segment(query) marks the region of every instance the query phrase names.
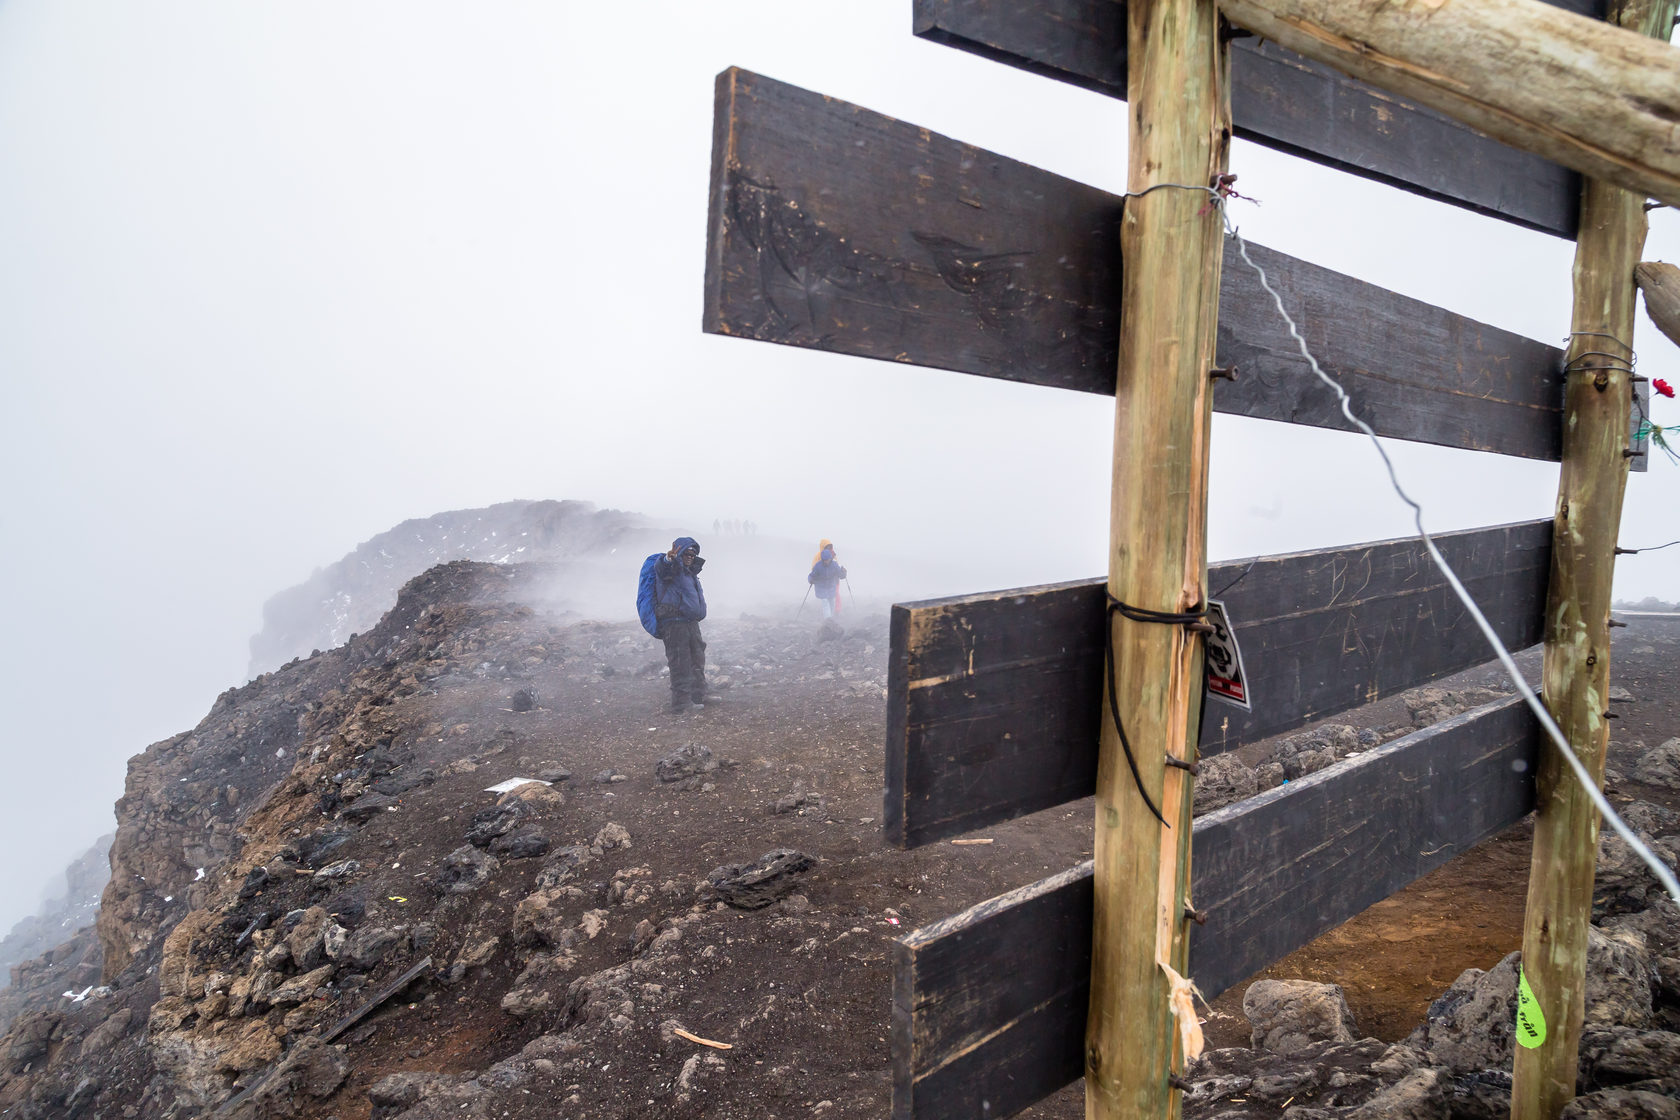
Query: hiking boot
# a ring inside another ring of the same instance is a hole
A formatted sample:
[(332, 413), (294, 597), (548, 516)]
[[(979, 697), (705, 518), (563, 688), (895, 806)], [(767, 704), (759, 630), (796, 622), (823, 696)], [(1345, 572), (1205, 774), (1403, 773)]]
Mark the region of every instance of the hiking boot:
[(693, 702), (696, 707), (711, 706), (721, 703), (722, 697), (717, 695), (709, 694), (702, 697), (696, 697)]
[(697, 700), (693, 702), (689, 709), (691, 711), (703, 711), (705, 708), (705, 702)]

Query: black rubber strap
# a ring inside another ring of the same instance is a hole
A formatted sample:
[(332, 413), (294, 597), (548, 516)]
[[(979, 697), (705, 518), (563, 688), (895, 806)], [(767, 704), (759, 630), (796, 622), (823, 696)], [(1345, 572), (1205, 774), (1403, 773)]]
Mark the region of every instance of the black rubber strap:
[[(1207, 614), (1206, 606), (1183, 612), (1163, 612), (1132, 606), (1109, 594), (1105, 625), (1105, 673), (1107, 677), (1110, 714), (1114, 722), (1119, 739), (1138, 792), (1153, 815), (1165, 827), (1171, 827), (1145, 789), (1121, 717), (1117, 695), (1113, 630), (1113, 615), (1118, 614), (1132, 621), (1187, 626), (1201, 623)], [(1202, 702), (1205, 707), (1205, 688)]]

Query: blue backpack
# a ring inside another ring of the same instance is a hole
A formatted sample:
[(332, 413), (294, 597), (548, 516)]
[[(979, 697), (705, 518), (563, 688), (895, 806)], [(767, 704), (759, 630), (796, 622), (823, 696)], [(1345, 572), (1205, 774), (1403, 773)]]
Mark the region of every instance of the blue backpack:
[(657, 578), (656, 573), (657, 563), (664, 554), (654, 553), (646, 558), (640, 572), (637, 597), (638, 615), (644, 628), (652, 637), (659, 638), (659, 622), (656, 616), (657, 590)]

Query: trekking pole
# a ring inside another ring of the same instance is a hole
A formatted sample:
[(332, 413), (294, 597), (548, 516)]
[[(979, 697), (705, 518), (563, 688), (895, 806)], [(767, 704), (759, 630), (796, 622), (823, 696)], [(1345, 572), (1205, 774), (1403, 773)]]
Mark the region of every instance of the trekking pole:
[(795, 621), (797, 621), (802, 611), (805, 601), (808, 600), (811, 588), (808, 584), (805, 595), (802, 599), (799, 609), (796, 612)]
[(856, 598), (855, 593), (852, 589), (848, 577), (843, 581), (846, 583), (848, 594), (851, 595), (854, 605), (856, 605)]

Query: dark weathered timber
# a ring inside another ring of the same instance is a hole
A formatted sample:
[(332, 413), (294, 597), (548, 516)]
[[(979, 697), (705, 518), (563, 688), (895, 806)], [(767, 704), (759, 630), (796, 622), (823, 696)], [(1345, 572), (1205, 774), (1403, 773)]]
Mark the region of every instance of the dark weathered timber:
[[(432, 957), (428, 955), (382, 989), (353, 1013), (347, 1015), (330, 1028), (317, 1036), (323, 1044), (331, 1042), (404, 989), (424, 971), (432, 966)], [(283, 1059), (267, 1070), (256, 1080), (218, 1107), (213, 1114), (216, 1118), (230, 1116), (269, 1082), (284, 1063)]]
[[(1466, 713), (1195, 821), (1191, 880), (1194, 904), (1209, 915), (1206, 925), (1191, 931), (1191, 977), (1209, 999), (1521, 818), (1533, 806), (1533, 772), (1543, 742), (1539, 726), (1520, 699), (1512, 698)], [(894, 1117), (901, 1120), (1011, 1116), (1081, 1075), (1089, 974), (1092, 865), (1088, 863), (908, 934), (894, 951)]]
[[(1063, 1085), (1082, 1076), (1086, 1005), (1089, 991), (1093, 892), (1090, 860), (1072, 869), (987, 901), (953, 917), (922, 928), (894, 944), (894, 987), (891, 1019), (895, 1118), (942, 1116), (981, 1117), (1005, 1116), (1031, 1102), (1013, 1082), (1028, 1070), (1028, 1085)], [(1008, 1060), (999, 1061), (996, 1054), (969, 1051), (981, 1060), (969, 1060), (965, 1052), (987, 1030), (1004, 1030), (1011, 1040)], [(1021, 1102), (1003, 1113), (979, 1106), (978, 1101)], [(961, 1087), (954, 1103), (942, 1098), (953, 1084)], [(1020, 975), (1020, 983), (999, 984), (999, 976)]]
[[(1118, 358), (1119, 197), (838, 101), (736, 69), (718, 78), (704, 317), (709, 332), (1111, 395)], [(1350, 390), (1356, 412), (1385, 436), (1556, 461), (1560, 453), (1561, 351), (1261, 247), (1253, 247), (1322, 364)], [(1222, 270), (1219, 364), (1240, 366), (1240, 380), (1217, 386), (1216, 411), (1339, 429), (1349, 429), (1330, 392), (1310, 372), (1250, 267), (1234, 259)]]
[[(1538, 156), (1506, 146), (1440, 114), (1384, 92), (1273, 44), (1253, 38), (1232, 43), (1232, 121), (1238, 136), (1345, 171), (1538, 230), (1571, 238), (1576, 234), (1580, 175)], [(1126, 5), (1112, 0), (1050, 0), (1026, 5), (1007, 0), (915, 0), (915, 33), (922, 37), (1118, 98), (1126, 97)], [(1601, 0), (1577, 0), (1557, 5), (1598, 19), (1603, 17)]]
[[(1104, 583), (1094, 580), (894, 606), (888, 676), (885, 829), (892, 841), (910, 848), (1093, 794), (1095, 786), (1102, 694)], [(1210, 701), (1202, 725), (1202, 753), (1213, 755), (1425, 683), (1490, 659), (1483, 637), (1415, 539), (1221, 564), (1210, 569), (1208, 587), (1226, 603), (1248, 668), (1253, 712)], [(1541, 641), (1552, 522), (1538, 521), (1438, 536), (1437, 543), (1508, 646), (1520, 649)]]

